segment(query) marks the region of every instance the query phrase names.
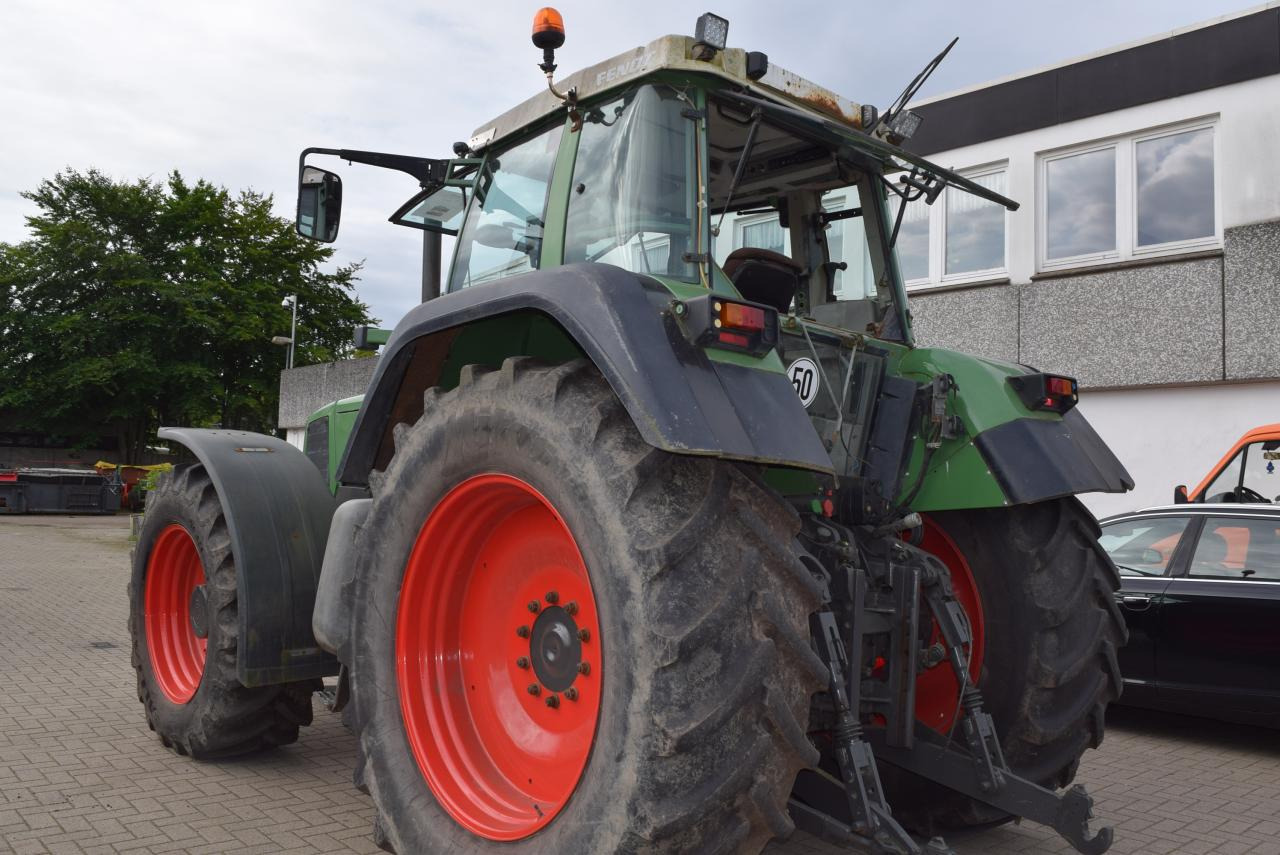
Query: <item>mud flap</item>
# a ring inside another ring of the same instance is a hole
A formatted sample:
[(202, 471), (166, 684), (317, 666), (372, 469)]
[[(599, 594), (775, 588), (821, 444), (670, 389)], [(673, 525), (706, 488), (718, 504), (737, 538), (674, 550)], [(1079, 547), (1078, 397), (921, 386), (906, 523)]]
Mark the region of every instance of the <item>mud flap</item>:
[(336, 503), (319, 471), (299, 449), (275, 437), (250, 432), (187, 428), (160, 428), (158, 436), (187, 447), (204, 466), (215, 486), (223, 510), (237, 570), (238, 618), (240, 625), (237, 671), (240, 682), (249, 687), (336, 675), (338, 661), (316, 644), (311, 619), (324, 549)]

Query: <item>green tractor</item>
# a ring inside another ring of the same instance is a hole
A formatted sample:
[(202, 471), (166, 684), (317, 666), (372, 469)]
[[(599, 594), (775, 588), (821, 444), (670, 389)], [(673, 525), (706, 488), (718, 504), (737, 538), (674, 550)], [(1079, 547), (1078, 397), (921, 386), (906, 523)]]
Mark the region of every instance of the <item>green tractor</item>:
[[(706, 14), (693, 37), (668, 36), (555, 82), (553, 51), (565, 40), (558, 14), (543, 9), (534, 22), (548, 89), (482, 127), (447, 160), (338, 149), (307, 149), (300, 158), (298, 231), (321, 241), (337, 237), (342, 180), (306, 161), (317, 154), (404, 171), (421, 185), (391, 221), (424, 230), (424, 299), (391, 333), (365, 396), (330, 405), (312, 421), (306, 454), (276, 438), (233, 431), (163, 428), (159, 434), (192, 454), (149, 498), (130, 585), (134, 665), (148, 721), (167, 747), (203, 760), (289, 744), (312, 718), (312, 693), (335, 676), (326, 697), (359, 738), (354, 779), (376, 804), (375, 839), (394, 852), (755, 852), (798, 827), (865, 852), (949, 852), (941, 833), (1024, 817), (1051, 826), (1081, 852), (1104, 852), (1112, 830), (1090, 826), (1092, 800), (1072, 779), (1084, 750), (1102, 740), (1105, 708), (1121, 691), (1115, 652), (1126, 636), (1112, 598), (1119, 580), (1076, 493), (1129, 490), (1132, 480), (1077, 410), (1073, 379), (916, 344), (893, 245), (906, 201), (964, 191), (1011, 209), (1017, 204), (900, 148), (914, 121), (899, 103), (881, 113), (798, 78), (757, 53), (726, 47), (727, 21)], [(776, 213), (790, 250), (727, 246), (726, 215)], [(451, 270), (439, 277), (440, 234), (456, 236)]]

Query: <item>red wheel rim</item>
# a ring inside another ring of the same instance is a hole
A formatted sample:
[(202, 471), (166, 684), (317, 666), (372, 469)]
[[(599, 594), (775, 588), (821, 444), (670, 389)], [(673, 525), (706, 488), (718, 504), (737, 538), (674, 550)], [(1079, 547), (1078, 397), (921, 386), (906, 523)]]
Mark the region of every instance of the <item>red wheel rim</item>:
[(193, 539), (182, 525), (174, 523), (163, 529), (153, 545), (147, 565), (144, 594), (144, 621), (147, 644), (155, 680), (167, 699), (176, 704), (185, 704), (193, 697), (200, 684), (205, 664), (207, 639), (197, 637), (191, 621), (191, 601), (194, 590), (205, 583), (205, 574)]
[[(922, 548), (941, 560), (949, 569), (955, 598), (968, 616), (974, 638), (970, 655), (969, 678), (976, 683), (980, 675), (984, 652), (985, 636), (985, 625), (981, 599), (974, 576), (961, 550), (939, 525), (928, 516), (924, 515)], [(959, 684), (949, 662), (945, 661), (924, 671), (916, 679), (916, 716), (918, 721), (942, 733), (950, 732), (957, 714), (959, 697)], [(935, 621), (932, 630), (931, 643), (940, 643), (941, 635)]]
[(401, 711), (413, 754), (435, 798), (461, 826), (493, 841), (522, 839), (544, 827), (564, 808), (580, 779), (591, 751), (601, 703), (601, 656), (597, 610), (587, 569), (568, 527), (549, 501), (532, 486), (512, 476), (491, 474), (472, 477), (453, 488), (432, 511), (418, 535), (405, 570), (396, 620), (396, 662)]

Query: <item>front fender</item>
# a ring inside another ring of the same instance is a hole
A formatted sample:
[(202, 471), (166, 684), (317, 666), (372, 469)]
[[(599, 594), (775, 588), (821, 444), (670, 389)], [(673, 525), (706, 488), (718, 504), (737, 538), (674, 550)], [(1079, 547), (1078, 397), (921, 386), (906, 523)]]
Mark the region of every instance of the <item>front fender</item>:
[[(394, 423), (418, 418), (424, 389), (444, 384), (443, 371), (460, 330), (470, 324), (523, 312), (549, 317), (605, 377), (646, 442), (671, 453), (712, 456), (831, 473), (831, 462), (785, 374), (713, 360), (688, 341), (671, 311), (672, 293), (655, 280), (610, 265), (586, 263), (527, 273), (449, 293), (416, 307), (401, 321), (385, 347), (340, 468), (340, 482), (363, 486), (371, 470), (384, 468), (390, 457)], [(520, 341), (494, 342), (489, 354), (495, 363), (503, 357), (530, 353)]]
[(275, 437), (250, 432), (188, 428), (160, 428), (159, 436), (188, 448), (208, 471), (223, 509), (237, 573), (237, 606), (240, 642), (237, 653), (238, 679), (247, 686), (289, 682), (337, 674), (337, 660), (318, 646), (312, 630), (312, 614), (326, 541), (336, 504), (320, 472), (299, 449)]

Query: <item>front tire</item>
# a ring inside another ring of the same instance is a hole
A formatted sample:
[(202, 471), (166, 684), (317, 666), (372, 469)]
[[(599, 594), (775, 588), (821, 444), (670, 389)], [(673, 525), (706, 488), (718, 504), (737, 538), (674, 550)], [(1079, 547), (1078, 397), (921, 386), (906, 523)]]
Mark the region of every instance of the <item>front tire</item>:
[[(375, 500), (361, 537), (350, 667), (354, 726), (361, 742), (356, 779), (371, 792), (378, 810), (374, 838), (397, 852), (754, 852), (793, 828), (785, 807), (796, 773), (818, 759), (803, 730), (810, 696), (823, 685), (824, 668), (808, 646), (808, 616), (819, 604), (819, 589), (791, 549), (799, 519), (776, 495), (736, 463), (659, 452), (644, 443), (612, 391), (593, 367), (582, 361), (547, 368), (516, 357), (496, 371), (466, 367), (456, 390), (430, 391), (419, 423), (397, 428), (395, 454), (386, 472), (370, 478)], [(590, 668), (562, 686), (537, 658), (538, 619), (573, 596), (573, 627), (589, 631), (577, 655)], [(558, 739), (568, 711), (581, 731), (584, 709), (590, 713), (589, 739)], [(447, 663), (448, 668), (407, 668), (405, 662)], [(554, 690), (559, 708), (545, 703)]]
[(313, 681), (249, 688), (241, 684), (236, 673), (239, 636), (236, 569), (226, 522), (214, 484), (201, 464), (184, 464), (161, 476), (156, 490), (148, 493), (145, 518), (133, 556), (132, 576), (128, 588), (130, 607), (131, 659), (136, 672), (138, 697), (145, 707), (148, 725), (168, 748), (198, 760), (252, 753), (297, 741), (300, 726), (311, 724)]

